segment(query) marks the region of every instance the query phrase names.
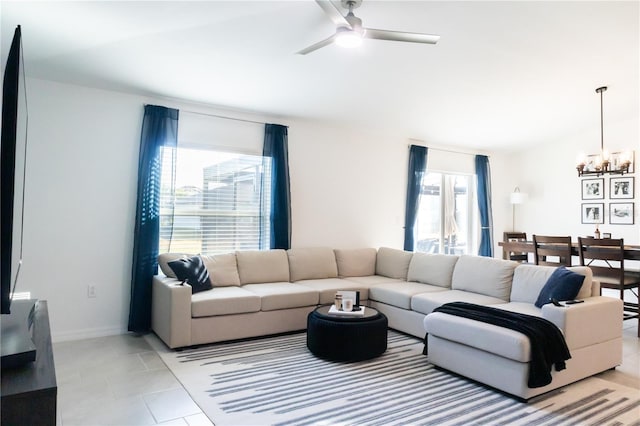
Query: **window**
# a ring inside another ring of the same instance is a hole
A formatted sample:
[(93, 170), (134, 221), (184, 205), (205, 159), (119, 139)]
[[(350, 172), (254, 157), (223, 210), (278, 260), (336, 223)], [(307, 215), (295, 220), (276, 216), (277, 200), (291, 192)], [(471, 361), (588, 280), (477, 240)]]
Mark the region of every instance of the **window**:
[(477, 209), (473, 208), (475, 200), (475, 177), (470, 175), (435, 173), (427, 173), (423, 179), (416, 224), (416, 251), (430, 253), (461, 254), (469, 254), (475, 251), (474, 235), (477, 229)]
[(270, 181), (270, 159), (261, 156), (225, 152), (206, 149), (180, 148), (175, 149), (175, 180), (172, 186), (174, 148), (163, 148), (163, 164), (161, 180), (160, 211), (160, 252), (174, 252), (210, 254), (231, 252), (237, 250), (256, 250), (269, 248)]

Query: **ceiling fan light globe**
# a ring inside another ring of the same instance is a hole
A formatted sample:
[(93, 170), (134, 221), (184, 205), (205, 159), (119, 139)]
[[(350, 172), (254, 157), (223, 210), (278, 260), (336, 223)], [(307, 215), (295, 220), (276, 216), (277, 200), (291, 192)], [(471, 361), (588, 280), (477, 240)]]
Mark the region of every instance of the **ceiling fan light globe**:
[(346, 48), (354, 48), (360, 46), (362, 43), (362, 36), (354, 31), (350, 30), (345, 30), (347, 31), (342, 31), (337, 34), (335, 38), (335, 44), (341, 47)]

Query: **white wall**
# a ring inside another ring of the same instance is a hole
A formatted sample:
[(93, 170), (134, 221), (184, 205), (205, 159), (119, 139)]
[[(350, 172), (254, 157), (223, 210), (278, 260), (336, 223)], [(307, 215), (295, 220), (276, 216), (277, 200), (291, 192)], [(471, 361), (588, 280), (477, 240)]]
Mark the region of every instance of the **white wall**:
[[(34, 298), (48, 300), (53, 339), (119, 333), (125, 329), (128, 312), (130, 269), (139, 141), (144, 102), (137, 97), (31, 79), (28, 81), (29, 127), (24, 232), (24, 261), (17, 291), (31, 291)], [(88, 284), (96, 285), (97, 298), (87, 299)]]
[(408, 153), (408, 144), (407, 140), (328, 126), (321, 123), (297, 122), (291, 124), (289, 131), (289, 155), (292, 201), (292, 246), (322, 246), (343, 247), (388, 246), (402, 248), (404, 235), (404, 210)]

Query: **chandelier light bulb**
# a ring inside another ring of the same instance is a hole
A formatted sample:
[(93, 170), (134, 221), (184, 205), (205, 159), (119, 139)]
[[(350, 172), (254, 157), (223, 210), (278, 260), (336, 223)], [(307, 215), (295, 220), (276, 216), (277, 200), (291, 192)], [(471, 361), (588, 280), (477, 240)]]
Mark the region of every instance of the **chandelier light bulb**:
[(630, 163), (631, 159), (631, 153), (628, 151), (623, 151), (620, 157), (621, 162), (627, 164), (625, 163)]

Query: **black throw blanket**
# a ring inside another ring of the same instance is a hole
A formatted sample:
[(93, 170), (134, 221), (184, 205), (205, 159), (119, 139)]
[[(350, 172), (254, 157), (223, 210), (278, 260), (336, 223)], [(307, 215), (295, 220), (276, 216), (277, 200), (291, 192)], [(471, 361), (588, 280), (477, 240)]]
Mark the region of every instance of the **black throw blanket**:
[(565, 361), (571, 358), (566, 342), (560, 330), (552, 323), (544, 318), (463, 302), (455, 302), (442, 305), (433, 311), (471, 319), (515, 330), (525, 335), (530, 339), (531, 353), (531, 360), (529, 364), (528, 388), (542, 387), (552, 382), (551, 369), (554, 365), (557, 372), (566, 368)]

